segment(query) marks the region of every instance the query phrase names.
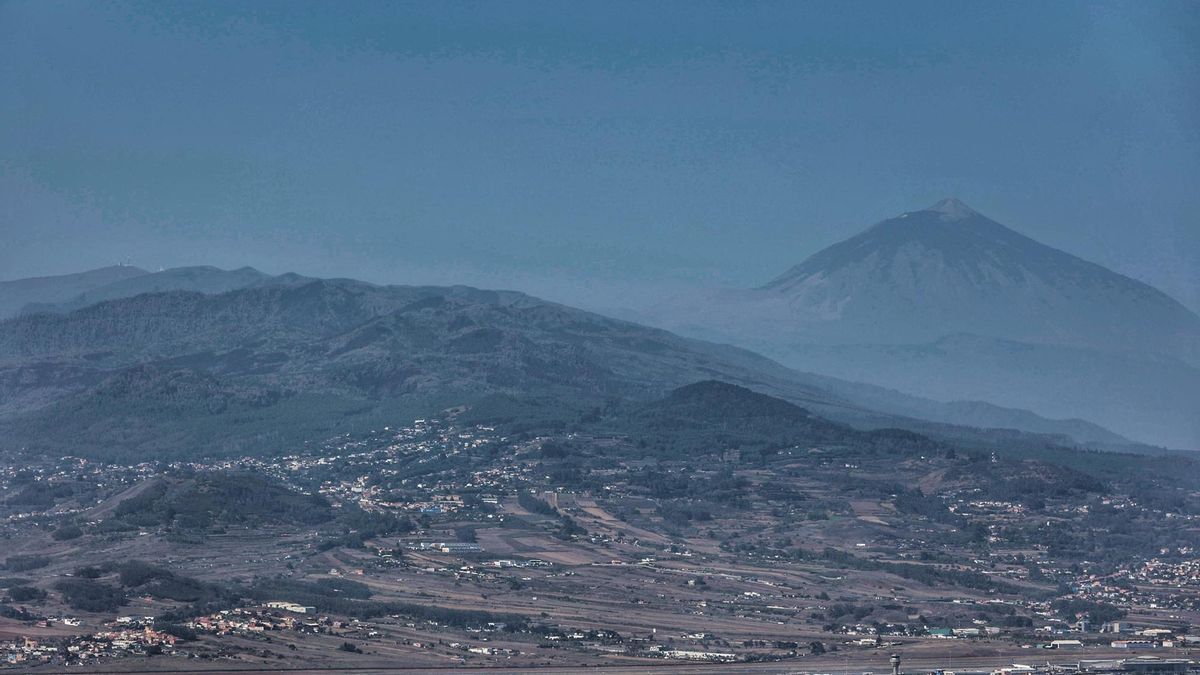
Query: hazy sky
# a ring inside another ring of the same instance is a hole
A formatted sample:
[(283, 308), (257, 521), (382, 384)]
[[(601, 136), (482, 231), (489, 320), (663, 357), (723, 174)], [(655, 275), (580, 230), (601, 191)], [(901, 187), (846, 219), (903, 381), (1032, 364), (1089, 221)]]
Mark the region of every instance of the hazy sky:
[(1200, 308), (1200, 2), (683, 3), (548, 3), (52, 2), (0, 2), (0, 279), (73, 271), (126, 260), (144, 267), (208, 264), (395, 282), (461, 283), (513, 288), (594, 306), (627, 305), (687, 284), (756, 286), (812, 253), (884, 218), (955, 194), (978, 210), (1035, 238), (1155, 284)]

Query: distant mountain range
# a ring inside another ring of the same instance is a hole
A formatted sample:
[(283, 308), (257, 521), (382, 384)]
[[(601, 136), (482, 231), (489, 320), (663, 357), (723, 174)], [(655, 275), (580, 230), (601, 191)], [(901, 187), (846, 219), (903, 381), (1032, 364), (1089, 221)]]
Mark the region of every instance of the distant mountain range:
[(27, 305), (46, 305), (65, 302), (99, 288), (115, 283), (149, 274), (146, 270), (130, 266), (111, 266), (79, 273), (56, 276), (40, 277), (0, 282), (0, 320), (18, 315)]
[(1145, 284), (1030, 239), (978, 213), (956, 199), (947, 199), (929, 208), (900, 215), (819, 252), (758, 289), (709, 291), (671, 299), (646, 313), (642, 320), (688, 335), (735, 344), (764, 353), (792, 367), (878, 385), (942, 401), (969, 400), (1030, 409), (1044, 416), (1099, 420), (1118, 433), (1147, 442), (1200, 449), (1200, 318), (1174, 299)]
[[(325, 280), (286, 275), (271, 277), (247, 269), (228, 272), (211, 268), (187, 268), (110, 280), (63, 300), (61, 290), (39, 296), (47, 309), (0, 321), (0, 442), (51, 452), (142, 458), (280, 452), (329, 435), (370, 428), (500, 396), (528, 401), (541, 399), (583, 410), (610, 400), (652, 400), (677, 387), (711, 379), (732, 383), (798, 403), (817, 414), (862, 428), (903, 427), (961, 437), (988, 432), (945, 427), (965, 417), (974, 426), (1011, 426), (1038, 434), (1033, 443), (1080, 443), (1129, 448), (1127, 439), (1082, 421), (1056, 422), (1022, 411), (975, 405), (969, 411), (869, 386), (793, 371), (744, 349), (709, 343), (547, 302), (520, 293), (457, 287), (379, 286), (346, 279)], [(44, 279), (32, 285), (60, 289), (68, 285)]]
[(209, 266), (197, 266), (174, 268), (152, 273), (133, 266), (113, 266), (82, 273), (62, 276), (36, 278), (0, 283), (0, 319), (27, 313), (49, 312), (64, 313), (104, 301), (136, 296), (140, 294), (176, 290), (185, 290), (206, 293), (220, 293), (259, 284), (271, 283), (287, 279), (272, 277), (250, 267), (245, 267), (235, 270), (224, 270)]

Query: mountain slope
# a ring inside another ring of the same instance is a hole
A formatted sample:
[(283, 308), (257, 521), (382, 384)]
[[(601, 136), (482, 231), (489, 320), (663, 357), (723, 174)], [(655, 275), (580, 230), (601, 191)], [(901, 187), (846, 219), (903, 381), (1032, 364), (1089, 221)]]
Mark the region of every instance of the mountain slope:
[(849, 405), (764, 358), (735, 348), (708, 344), (511, 293), (462, 288), (380, 287), (351, 280), (295, 280), (212, 295), (182, 292), (154, 293), (101, 303), (63, 315), (34, 313), (0, 323), (0, 422), (7, 440), (37, 448), (127, 456), (181, 456), (281, 450), (293, 443), (405, 414), (416, 415), (498, 394), (554, 396), (566, 401), (597, 403), (612, 397), (649, 399), (680, 385), (715, 377), (780, 394), (792, 400)]
[[(807, 380), (841, 398), (852, 401), (872, 412), (864, 413), (860, 410), (815, 407), (826, 417), (862, 428), (898, 426), (915, 430), (927, 429), (896, 417), (983, 430), (1011, 430), (1062, 439), (1058, 443), (1111, 449), (1126, 452), (1156, 452), (1154, 448), (1144, 447), (1099, 425), (1077, 418), (1047, 418), (1020, 407), (1006, 407), (978, 400), (952, 400), (946, 402), (905, 394), (896, 390), (861, 382), (864, 373), (858, 371), (846, 380), (805, 371)], [(834, 361), (817, 357), (810, 360), (825, 368)], [(813, 351), (836, 348), (813, 347)]]
[(0, 282), (0, 320), (18, 315), (28, 304), (51, 304), (65, 302), (79, 295), (107, 285), (149, 274), (146, 270), (130, 266), (111, 266), (73, 274), (31, 278)]
[[(1103, 420), (1105, 425), (1130, 438), (1145, 439), (1170, 447), (1197, 448), (1200, 437), (1200, 370), (1167, 357), (1108, 353), (1066, 346), (1032, 344), (966, 335), (955, 335), (922, 345), (853, 345), (796, 347), (786, 361), (798, 367), (817, 367), (838, 378), (878, 382), (947, 402), (982, 398), (999, 406), (1027, 407), (1054, 418), (1075, 417)], [(969, 407), (957, 402), (960, 414), (945, 419), (960, 424), (969, 423)], [(1014, 419), (1010, 426), (1036, 431), (1046, 431)]]
[[(1031, 409), (1040, 415), (1099, 420), (1118, 433), (1148, 442), (1200, 448), (1200, 429), (1188, 420), (1200, 417), (1200, 317), (1156, 289), (1023, 236), (950, 199), (926, 209), (889, 219), (814, 255), (759, 289), (720, 290), (672, 300), (649, 311), (648, 322), (697, 337), (733, 343), (765, 354), (795, 368), (878, 385), (941, 401), (968, 400)], [(993, 411), (959, 407), (956, 423)]]

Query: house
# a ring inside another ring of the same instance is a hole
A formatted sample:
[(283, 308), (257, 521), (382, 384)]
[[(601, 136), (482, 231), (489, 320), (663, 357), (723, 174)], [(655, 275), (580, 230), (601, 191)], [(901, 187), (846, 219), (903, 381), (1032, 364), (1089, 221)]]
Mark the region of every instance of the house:
[(1151, 649), (1156, 647), (1154, 641), (1145, 639), (1136, 639), (1134, 640), (1115, 640), (1110, 643), (1110, 647), (1117, 649)]
[(290, 602), (284, 601), (272, 601), (266, 603), (265, 606), (272, 609), (277, 609), (300, 614), (311, 614), (316, 612), (316, 608), (312, 606), (305, 606)]
[(1080, 640), (1064, 639), (1055, 640), (1050, 643), (1050, 648), (1055, 649), (1075, 649), (1082, 648), (1083, 644)]
[(453, 553), (476, 552), (482, 551), (482, 547), (478, 544), (474, 543), (460, 542), (447, 542), (440, 544), (438, 550), (443, 553)]
[(1127, 673), (1156, 674), (1177, 674), (1189, 673), (1191, 663), (1185, 659), (1161, 659), (1154, 657), (1137, 657), (1123, 661), (1122, 670)]

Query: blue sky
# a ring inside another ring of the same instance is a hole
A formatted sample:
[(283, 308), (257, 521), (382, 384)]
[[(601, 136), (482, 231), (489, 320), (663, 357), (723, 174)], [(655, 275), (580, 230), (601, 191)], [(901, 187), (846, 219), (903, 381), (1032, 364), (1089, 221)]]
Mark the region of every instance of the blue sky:
[(0, 279), (73, 271), (126, 260), (145, 267), (209, 264), (393, 282), (456, 283), (512, 288), (595, 307), (625, 306), (687, 286), (758, 285), (819, 249), (889, 216), (953, 196), (1032, 237), (1157, 285), (1196, 309), (1200, 296), (1200, 2), (541, 3), (57, 2), (0, 2)]

